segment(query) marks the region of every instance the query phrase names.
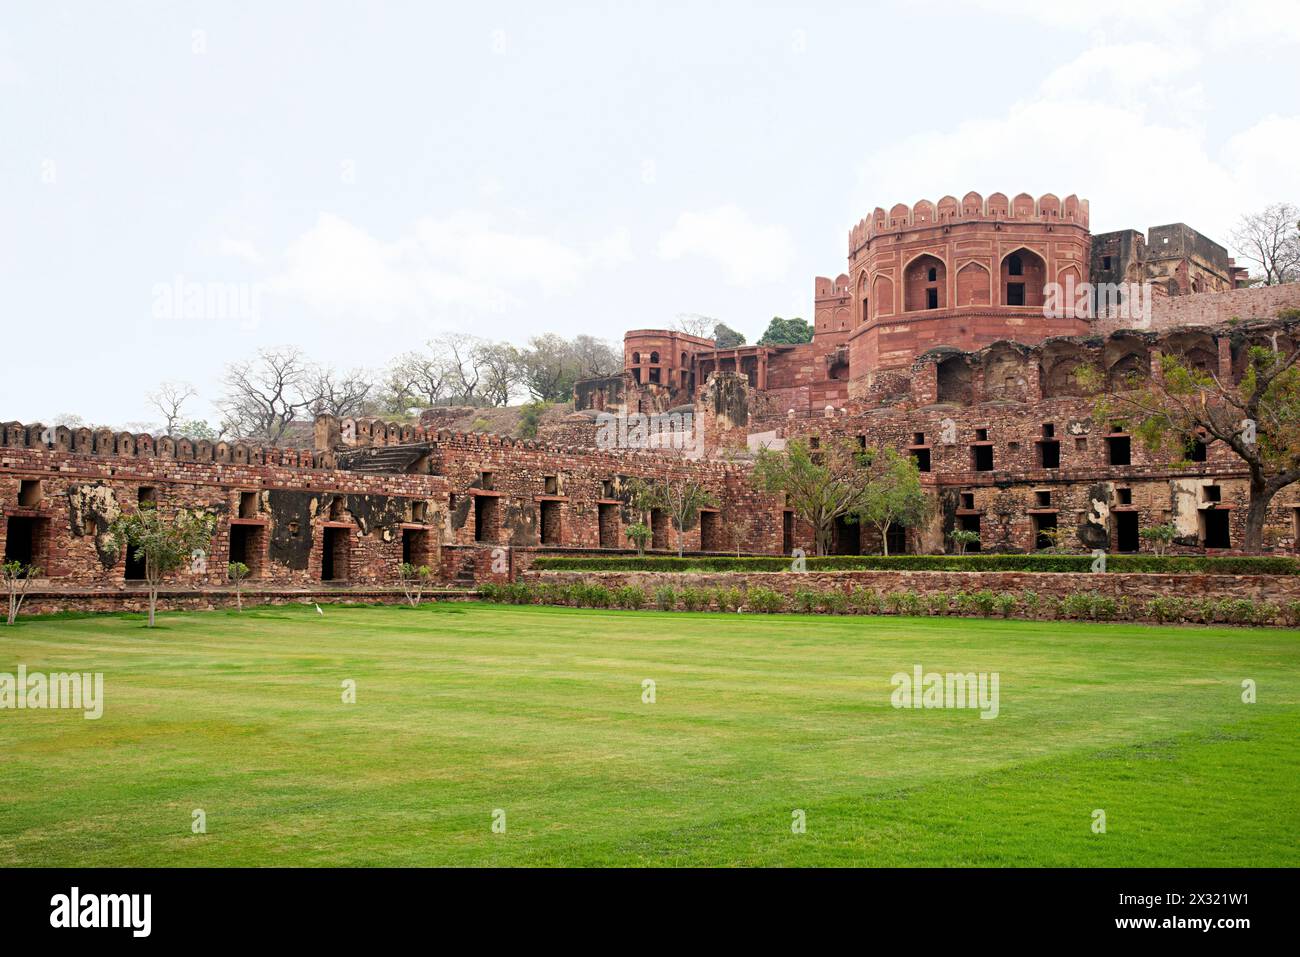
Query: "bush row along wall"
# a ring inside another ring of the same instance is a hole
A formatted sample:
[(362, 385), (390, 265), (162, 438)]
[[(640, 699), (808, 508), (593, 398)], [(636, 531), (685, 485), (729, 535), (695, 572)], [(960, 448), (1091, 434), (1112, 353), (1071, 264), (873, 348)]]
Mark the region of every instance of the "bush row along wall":
[[(655, 605), (657, 595), (672, 593), (675, 606), (698, 611), (718, 606), (718, 596), (729, 594), (741, 609), (770, 611), (819, 610), (926, 613), (979, 613), (968, 597), (981, 594), (994, 603), (999, 596), (1011, 596), (999, 613), (1018, 618), (1090, 618), (1155, 621), (1235, 621), (1252, 624), (1300, 623), (1300, 577), (1259, 575), (1053, 574), (1014, 572), (914, 572), (722, 573), (679, 574), (646, 572), (592, 573), (529, 571), (520, 583), (535, 590), (534, 595), (564, 597), (563, 589), (598, 586), (610, 592), (629, 588), (643, 595), (646, 605)], [(694, 594), (698, 606), (693, 609), (681, 597)], [(772, 608), (772, 595), (781, 596), (780, 605)], [(999, 610), (992, 603), (988, 615)]]

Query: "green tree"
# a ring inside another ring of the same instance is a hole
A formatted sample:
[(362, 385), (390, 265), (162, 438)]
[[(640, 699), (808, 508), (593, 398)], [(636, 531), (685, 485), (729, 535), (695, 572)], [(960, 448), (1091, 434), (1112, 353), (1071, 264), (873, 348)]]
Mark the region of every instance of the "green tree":
[(234, 586), (237, 603), (237, 610), (242, 611), (242, 589), (244, 581), (249, 577), (251, 570), (244, 562), (229, 562), (227, 566), (227, 576)]
[(1175, 525), (1166, 523), (1146, 527), (1141, 530), (1140, 537), (1151, 544), (1156, 556), (1163, 556), (1171, 543), (1178, 537), (1178, 531)]
[(701, 509), (716, 506), (716, 501), (713, 496), (698, 480), (680, 477), (650, 483), (639, 480), (633, 484), (633, 506), (642, 511), (659, 510), (666, 514), (677, 531), (677, 553), (680, 558), (684, 551), (684, 530), (695, 523)]
[(912, 457), (901, 455), (893, 448), (884, 447), (873, 450), (868, 468), (870, 475), (863, 501), (855, 513), (858, 519), (876, 528), (881, 540), (882, 554), (888, 555), (888, 532), (893, 527), (914, 528), (923, 523), (930, 513), (930, 503), (921, 485), (918, 467)]
[(712, 330), (717, 349), (731, 349), (745, 345), (746, 339), (744, 335), (719, 321)]
[(772, 319), (763, 335), (758, 341), (758, 345), (799, 344), (811, 342), (813, 337), (813, 329), (803, 318), (784, 319), (778, 316)]
[[(1118, 416), (1130, 422), (1133, 432), (1154, 455), (1176, 462), (1185, 459), (1188, 443), (1198, 435), (1221, 442), (1244, 464), (1249, 474), (1249, 499), (1242, 548), (1248, 552), (1260, 552), (1268, 506), (1279, 491), (1300, 479), (1300, 370), (1296, 367), (1300, 346), (1286, 352), (1255, 346), (1249, 350), (1247, 367), (1239, 382), (1221, 381), (1217, 375), (1192, 367), (1177, 355), (1162, 355), (1159, 375), (1147, 380), (1131, 379), (1124, 387), (1098, 399), (1095, 414), (1099, 422), (1113, 421)], [(1101, 380), (1101, 371), (1088, 366), (1078, 375), (1084, 386)]]
[(417, 607), (420, 603), (423, 591), (427, 585), (431, 575), (430, 569), (426, 566), (417, 566), (411, 563), (402, 563), (399, 569), (399, 576), (407, 602), (413, 607)]
[(958, 555), (965, 555), (968, 547), (980, 542), (980, 534), (972, 530), (964, 529), (955, 529), (948, 535), (956, 549)]
[(814, 451), (805, 440), (791, 440), (783, 452), (760, 448), (752, 479), (759, 488), (772, 493), (783, 493), (790, 508), (814, 529), (816, 554), (825, 555), (829, 547), (837, 520), (860, 511), (866, 501), (871, 479), (868, 457), (848, 438), (840, 436)]
[(527, 439), (535, 439), (538, 433), (539, 426), (543, 415), (550, 405), (544, 401), (534, 401), (521, 406), (517, 433), (519, 437)]
[(0, 576), (3, 580), (8, 598), (7, 626), (15, 623), (32, 580), (40, 576), (42, 569), (37, 566), (16, 561), (11, 561), (0, 566)]
[(652, 530), (641, 521), (627, 527), (625, 531), (626, 537), (633, 543), (637, 550), (638, 556), (643, 556), (646, 545), (652, 538)]
[(154, 628), (158, 589), (164, 577), (188, 561), (195, 552), (207, 552), (216, 522), (215, 516), (200, 512), (192, 512), (182, 509), (165, 516), (153, 503), (143, 503), (135, 513), (121, 515), (108, 530), (117, 548), (132, 548), (135, 560), (144, 564), (149, 605), (148, 627)]

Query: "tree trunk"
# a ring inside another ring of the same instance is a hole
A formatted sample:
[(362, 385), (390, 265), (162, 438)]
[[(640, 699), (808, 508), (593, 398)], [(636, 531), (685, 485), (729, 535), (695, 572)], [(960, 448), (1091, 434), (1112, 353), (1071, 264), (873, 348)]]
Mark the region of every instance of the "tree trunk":
[(1262, 478), (1252, 475), (1250, 485), (1250, 495), (1242, 549), (1250, 554), (1262, 551), (1264, 526), (1267, 516), (1267, 508), (1277, 490), (1271, 487)]
[(153, 628), (155, 624), (155, 614), (157, 595), (157, 586), (151, 583), (149, 587), (148, 598), (149, 605), (148, 616), (148, 627)]
[(878, 526), (878, 529), (881, 536), (882, 550), (882, 555), (888, 558), (888, 532), (889, 528), (892, 523), (887, 523), (883, 526)]

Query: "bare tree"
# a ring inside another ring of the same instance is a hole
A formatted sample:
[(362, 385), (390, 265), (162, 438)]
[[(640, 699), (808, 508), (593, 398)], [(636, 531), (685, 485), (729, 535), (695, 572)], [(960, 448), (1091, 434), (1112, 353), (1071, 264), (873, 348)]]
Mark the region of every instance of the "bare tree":
[(474, 337), (445, 335), (431, 340), (431, 344), (446, 350), (449, 388), (462, 404), (474, 404), (482, 373), (477, 364), (477, 348), (481, 341)]
[(188, 400), (197, 397), (197, 390), (189, 383), (163, 382), (155, 392), (149, 393), (147, 397), (151, 405), (158, 410), (163, 420), (162, 427), (165, 435), (175, 435), (178, 424), (184, 420), (183, 407)]
[(578, 335), (573, 341), (572, 347), (578, 379), (617, 375), (623, 368), (623, 356), (621, 347), (616, 347), (610, 343), (588, 335)]
[(408, 352), (398, 357), (390, 368), (386, 389), (392, 395), (405, 397), (401, 401), (410, 401), (432, 407), (454, 386), (452, 365), (448, 360), (448, 351), (438, 341), (430, 341), (425, 352)]
[(492, 406), (507, 406), (521, 380), (519, 351), (507, 343), (479, 343), (474, 348), (473, 361), (481, 376), (481, 394)]
[(224, 380), (227, 391), (220, 404), (223, 417), (223, 429), (236, 438), (259, 438), (276, 447), (283, 441), (291, 423), (308, 413), (316, 396), (311, 393), (311, 369), (299, 350), (293, 347), (259, 350), (257, 359), (229, 364)]
[(364, 415), (367, 408), (367, 399), (374, 387), (374, 374), (362, 369), (355, 369), (345, 373), (337, 372), (328, 366), (316, 366), (311, 369), (307, 377), (308, 389), (313, 398), (311, 408), (313, 414), (327, 413), (342, 418)]
[(710, 338), (713, 329), (717, 322), (715, 318), (693, 313), (679, 313), (675, 319), (673, 325), (680, 332), (697, 337)]
[(1243, 216), (1230, 235), (1231, 244), (1241, 257), (1259, 266), (1263, 273), (1256, 280), (1264, 285), (1276, 285), (1300, 279), (1300, 209), (1289, 203), (1274, 203), (1261, 212)]

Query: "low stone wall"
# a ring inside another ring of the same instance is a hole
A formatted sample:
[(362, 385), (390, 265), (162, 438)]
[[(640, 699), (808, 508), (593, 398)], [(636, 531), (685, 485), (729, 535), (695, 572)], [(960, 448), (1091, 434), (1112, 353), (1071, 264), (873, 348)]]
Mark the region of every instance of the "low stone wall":
[(770, 589), (789, 597), (799, 589), (850, 594), (856, 589), (870, 589), (883, 598), (894, 594), (914, 593), (920, 596), (970, 594), (983, 591), (1021, 595), (1032, 591), (1040, 600), (1036, 608), (1017, 607), (1011, 616), (1027, 618), (1071, 617), (1060, 613), (1059, 603), (1077, 594), (1094, 595), (1120, 602), (1125, 620), (1157, 620), (1145, 606), (1154, 599), (1184, 598), (1189, 606), (1185, 620), (1199, 620), (1191, 606), (1198, 600), (1207, 598), (1219, 601), (1245, 600), (1276, 605), (1276, 623), (1284, 623), (1287, 603), (1300, 602), (1300, 576), (1183, 574), (887, 571), (796, 572), (713, 572), (691, 573), (643, 572), (568, 572), (528, 570), (520, 579), (529, 584), (628, 586), (641, 588), (653, 603), (654, 593), (661, 587), (709, 589)]
[[(40, 588), (35, 586), (27, 593), (19, 617), (66, 612), (148, 612), (148, 592), (137, 588), (113, 590), (104, 589)], [(402, 604), (407, 600), (400, 588), (356, 587), (352, 588), (288, 589), (243, 589), (243, 603), (246, 608), (258, 605), (321, 604)], [(164, 588), (158, 594), (158, 611), (202, 611), (236, 607), (235, 592), (227, 588)], [(475, 591), (462, 589), (425, 590), (422, 601), (459, 600), (474, 597)]]

